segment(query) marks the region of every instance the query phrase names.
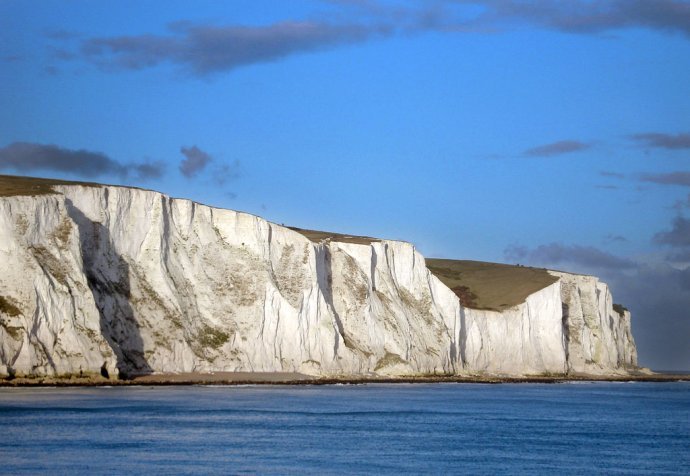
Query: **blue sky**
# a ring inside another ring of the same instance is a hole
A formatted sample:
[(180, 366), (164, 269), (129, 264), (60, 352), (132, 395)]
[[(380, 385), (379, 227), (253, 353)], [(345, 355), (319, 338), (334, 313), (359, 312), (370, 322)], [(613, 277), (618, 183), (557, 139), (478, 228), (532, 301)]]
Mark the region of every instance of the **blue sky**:
[(631, 308), (642, 363), (657, 368), (690, 369), (690, 86), (690, 2), (670, 0), (542, 1), (360, 0), (108, 2), (0, 0), (0, 173), (80, 179), (140, 186), (218, 206), (252, 212), (278, 223), (413, 241), (426, 256), (535, 264), (599, 275), (612, 285), (615, 299)]

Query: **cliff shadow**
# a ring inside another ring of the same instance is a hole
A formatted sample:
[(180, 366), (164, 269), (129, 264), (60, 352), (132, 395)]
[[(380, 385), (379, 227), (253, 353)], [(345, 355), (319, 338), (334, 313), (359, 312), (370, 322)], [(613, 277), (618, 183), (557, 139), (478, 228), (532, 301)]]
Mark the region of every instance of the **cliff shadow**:
[(346, 336), (340, 316), (336, 310), (333, 298), (332, 289), (333, 280), (332, 275), (332, 260), (330, 248), (327, 244), (321, 244), (322, 248), (316, 247), (316, 262), (317, 281), (320, 291), (329, 309), (333, 315), (336, 327), (334, 347), (334, 355), (338, 355), (339, 346), (341, 339), (347, 347)]
[[(459, 345), (459, 352), (460, 364), (464, 370), (467, 366), (467, 358), (466, 354), (467, 342), (467, 336), (468, 332), (467, 327), (467, 322), (465, 309), (461, 304), (459, 308), (460, 318), (460, 328), (458, 337)], [(458, 349), (452, 348), (451, 352), (455, 353)]]
[(566, 365), (566, 374), (570, 372), (570, 337), (569, 314), (569, 306), (566, 302), (562, 302), (562, 323), (563, 343)]
[[(117, 359), (116, 365), (121, 379), (125, 379), (140, 375), (146, 375), (154, 372), (145, 358), (143, 341), (139, 326), (130, 303), (131, 296), (129, 263), (116, 251), (108, 228), (100, 223), (92, 221), (87, 217), (67, 199), (66, 204), (69, 215), (78, 226), (83, 266), (83, 270), (100, 316), (100, 325), (101, 333), (112, 349)], [(101, 375), (110, 378), (106, 362), (101, 369)]]

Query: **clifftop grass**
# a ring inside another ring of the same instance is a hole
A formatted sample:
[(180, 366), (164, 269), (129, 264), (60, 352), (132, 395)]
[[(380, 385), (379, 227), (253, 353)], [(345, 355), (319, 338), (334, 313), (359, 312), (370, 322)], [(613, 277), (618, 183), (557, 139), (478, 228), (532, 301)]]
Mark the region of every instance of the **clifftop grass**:
[(293, 227), (288, 227), (288, 228), (301, 234), (308, 238), (310, 241), (318, 243), (325, 240), (329, 240), (338, 242), (368, 245), (372, 243), (381, 241), (381, 239), (371, 237), (351, 235), (329, 232), (304, 229)]
[(0, 175), (0, 197), (9, 196), (32, 196), (53, 194), (57, 193), (52, 186), (61, 185), (72, 185), (96, 187), (102, 186), (95, 183), (67, 181), (61, 180), (16, 176)]
[(143, 188), (127, 185), (120, 185), (106, 184), (91, 182), (73, 181), (22, 176), (0, 175), (0, 197), (21, 196), (32, 196), (56, 194), (59, 193), (52, 187), (60, 185), (90, 187), (96, 188), (103, 187), (118, 187), (139, 190), (148, 190)]
[(444, 284), (456, 293), (464, 307), (483, 310), (501, 311), (522, 303), (530, 295), (556, 282), (559, 278), (548, 273), (546, 269), (464, 260), (426, 259), (427, 268)]

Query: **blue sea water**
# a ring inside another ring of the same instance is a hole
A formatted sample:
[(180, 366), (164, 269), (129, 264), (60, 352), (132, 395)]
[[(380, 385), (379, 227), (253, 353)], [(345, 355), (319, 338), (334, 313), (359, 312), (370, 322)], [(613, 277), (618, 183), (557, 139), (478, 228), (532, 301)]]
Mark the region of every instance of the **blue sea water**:
[(334, 473), (417, 474), (615, 474), (690, 474), (690, 383), (656, 383), (500, 384), (419, 384), (307, 386), (169, 387), (0, 389), (0, 472), (11, 474), (174, 474), (254, 474)]

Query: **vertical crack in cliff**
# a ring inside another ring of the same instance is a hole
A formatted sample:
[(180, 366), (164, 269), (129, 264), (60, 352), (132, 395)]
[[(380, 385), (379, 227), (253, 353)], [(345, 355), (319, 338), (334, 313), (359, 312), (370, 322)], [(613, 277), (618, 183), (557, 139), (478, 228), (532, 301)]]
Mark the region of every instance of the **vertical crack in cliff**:
[(461, 305), (459, 306), (460, 320), (460, 325), (459, 334), (458, 338), (460, 346), (460, 353), (461, 365), (464, 369), (467, 365), (466, 349), (467, 347), (467, 336), (468, 332), (467, 327), (467, 322), (465, 308)]
[(371, 285), (372, 291), (376, 292), (376, 275), (375, 277), (378, 262), (378, 258), (375, 247), (372, 243), (370, 246), (371, 252), (371, 267), (370, 271), (371, 279)]
[[(160, 239), (161, 259), (161, 264), (165, 271), (164, 277), (170, 285), (170, 277), (171, 275), (169, 267), (170, 257), (170, 249), (169, 244), (171, 241), (172, 234), (171, 230), (170, 217), (172, 214), (168, 203), (166, 203), (166, 197), (161, 194), (161, 214), (163, 229)], [(164, 237), (168, 237), (167, 241)]]
[(125, 378), (136, 375), (151, 374), (152, 370), (145, 357), (143, 341), (134, 312), (129, 301), (130, 293), (129, 265), (125, 259), (116, 252), (108, 228), (102, 224), (91, 220), (67, 198), (65, 204), (68, 213), (78, 227), (83, 269), (99, 313), (101, 332), (115, 354), (117, 361), (116, 365), (121, 377)]
[[(43, 357), (44, 355), (53, 372), (56, 373), (57, 369), (51, 353), (42, 340), (38, 336), (39, 327), (41, 322), (38, 318), (40, 306), (40, 298), (37, 292), (36, 301), (36, 309), (33, 318), (33, 326), (27, 338), (30, 343), (38, 344), (43, 352)], [(15, 356), (15, 361), (11, 362), (13, 366), (20, 353)], [(35, 366), (33, 370), (35, 370)]]
[[(328, 308), (333, 315), (336, 328), (334, 343), (334, 358), (338, 357), (339, 343), (341, 338), (345, 344), (345, 336), (342, 321), (335, 308), (332, 292), (332, 271), (330, 247), (325, 243), (316, 244), (316, 257), (317, 261), (316, 265), (317, 281), (320, 291)], [(323, 268), (320, 265), (319, 261), (321, 261)], [(322, 255), (322, 259), (319, 260), (320, 255)]]
[(562, 297), (562, 304), (561, 302), (562, 312), (562, 323), (563, 343), (564, 353), (565, 355), (566, 373), (569, 373), (571, 370), (570, 355), (570, 337), (569, 314), (569, 306)]

